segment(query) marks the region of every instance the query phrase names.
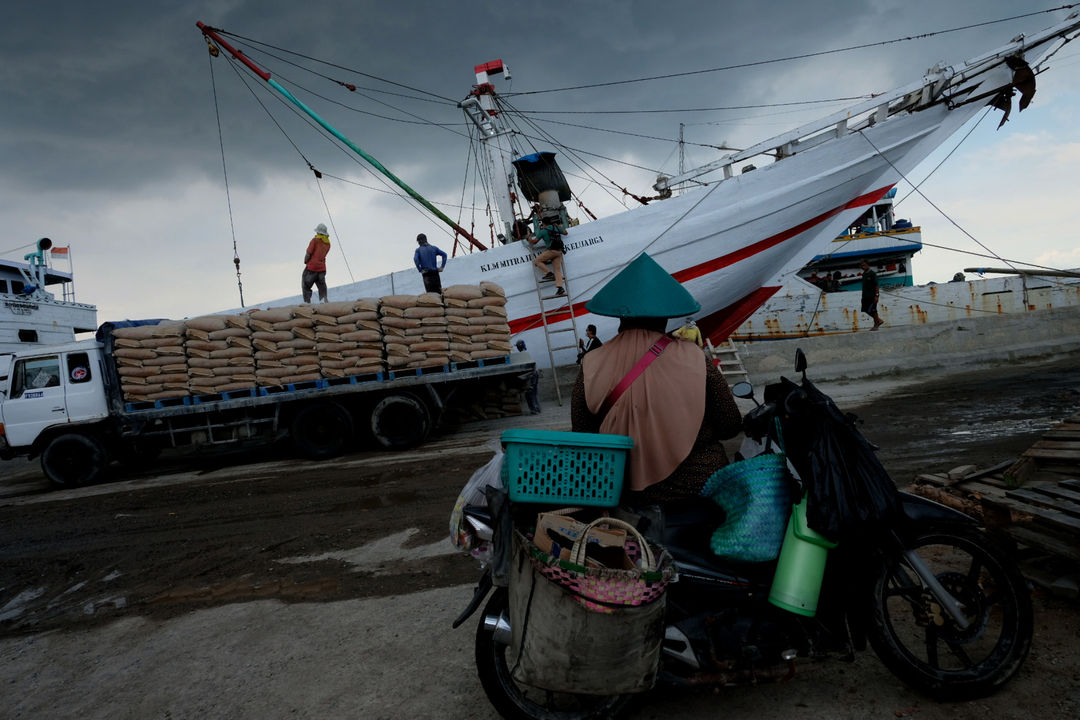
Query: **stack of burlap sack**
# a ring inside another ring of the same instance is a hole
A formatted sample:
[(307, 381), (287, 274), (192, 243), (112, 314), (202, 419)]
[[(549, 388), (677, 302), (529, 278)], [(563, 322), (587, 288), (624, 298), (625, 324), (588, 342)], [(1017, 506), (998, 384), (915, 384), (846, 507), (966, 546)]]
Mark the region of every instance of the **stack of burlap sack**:
[(445, 301), (451, 352), (456, 354), (451, 359), (455, 361), (484, 359), (508, 355), (511, 349), (510, 330), (507, 319), (505, 291), (497, 284), (482, 281), (479, 286), (456, 285), (445, 288), (443, 294)]
[(505, 292), (497, 284), (485, 282), (478, 286), (456, 285), (445, 287), (442, 294), (432, 293), (380, 297), (380, 320), (386, 344), (387, 362), (391, 370), (436, 366), (508, 355), (510, 351), (510, 330), (507, 322)]
[(184, 323), (167, 322), (152, 326), (115, 329), (114, 355), (124, 398), (135, 401), (146, 401), (190, 395), (187, 359), (184, 350)]
[(255, 374), (259, 386), (278, 386), (315, 380), (325, 377), (340, 377), (380, 371), (383, 367), (383, 342), (378, 327), (377, 301), (369, 298), (352, 301), (274, 308), (250, 312), (256, 366)]
[(213, 315), (113, 331), (115, 352), (124, 398), (129, 401), (148, 401), (253, 388), (281, 386), (321, 379), (403, 369), (428, 367), (507, 355), (510, 351), (510, 332), (506, 316), (504, 291), (497, 285), (485, 282), (478, 286), (457, 285), (446, 288), (444, 294), (398, 295), (339, 302), (271, 308), (238, 315)]

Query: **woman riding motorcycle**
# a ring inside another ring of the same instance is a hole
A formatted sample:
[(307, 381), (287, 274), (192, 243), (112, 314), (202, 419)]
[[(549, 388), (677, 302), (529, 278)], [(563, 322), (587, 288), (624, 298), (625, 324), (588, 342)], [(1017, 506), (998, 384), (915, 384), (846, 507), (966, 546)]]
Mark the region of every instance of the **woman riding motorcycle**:
[(663, 504), (680, 498), (697, 497), (709, 476), (729, 462), (722, 441), (735, 436), (741, 429), (741, 415), (723, 376), (694, 343), (675, 340), (665, 334), (668, 319), (695, 314), (701, 305), (669, 274), (644, 252), (597, 292), (585, 307), (590, 313), (622, 319), (618, 334), (603, 346), (584, 356), (571, 399), (572, 430), (632, 436), (635, 442), (629, 458), (628, 501), (632, 504)]

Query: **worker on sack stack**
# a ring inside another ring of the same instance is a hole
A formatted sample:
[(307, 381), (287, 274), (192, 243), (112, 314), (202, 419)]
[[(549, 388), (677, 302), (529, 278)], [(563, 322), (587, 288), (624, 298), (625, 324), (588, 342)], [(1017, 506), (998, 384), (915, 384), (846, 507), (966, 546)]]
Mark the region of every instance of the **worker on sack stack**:
[(312, 286), (315, 285), (318, 289), (320, 301), (324, 303), (328, 302), (328, 293), (325, 279), (326, 269), (326, 257), (330, 248), (330, 241), (325, 224), (319, 223), (315, 229), (315, 235), (309, 243), (304, 258), (305, 267), (302, 276), (302, 295), (304, 303), (310, 303), (312, 295)]

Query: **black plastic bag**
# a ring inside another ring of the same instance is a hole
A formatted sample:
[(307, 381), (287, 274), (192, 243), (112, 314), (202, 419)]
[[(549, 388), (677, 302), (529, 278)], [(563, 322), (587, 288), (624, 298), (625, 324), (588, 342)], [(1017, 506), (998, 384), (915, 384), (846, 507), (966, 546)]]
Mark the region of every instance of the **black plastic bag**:
[(781, 423), (788, 455), (798, 471), (807, 490), (807, 522), (810, 528), (834, 541), (843, 542), (863, 537), (899, 512), (901, 503), (896, 486), (868, 442), (856, 428), (854, 416), (842, 413), (832, 400), (805, 379), (800, 387), (783, 378), (777, 394), (789, 397)]

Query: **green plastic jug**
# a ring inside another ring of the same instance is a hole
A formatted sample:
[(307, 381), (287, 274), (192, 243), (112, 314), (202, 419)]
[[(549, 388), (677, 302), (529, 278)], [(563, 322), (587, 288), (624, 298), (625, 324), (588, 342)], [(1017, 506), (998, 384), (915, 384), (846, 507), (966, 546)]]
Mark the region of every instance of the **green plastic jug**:
[(786, 531), (769, 595), (769, 601), (778, 607), (803, 616), (814, 617), (816, 611), (829, 549), (835, 548), (836, 544), (809, 528), (806, 519), (806, 496), (794, 507)]

